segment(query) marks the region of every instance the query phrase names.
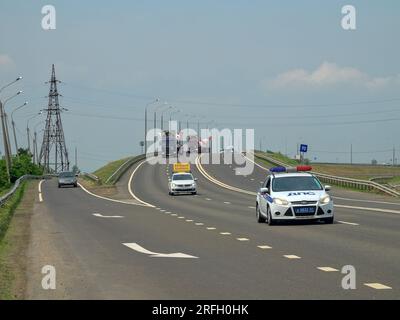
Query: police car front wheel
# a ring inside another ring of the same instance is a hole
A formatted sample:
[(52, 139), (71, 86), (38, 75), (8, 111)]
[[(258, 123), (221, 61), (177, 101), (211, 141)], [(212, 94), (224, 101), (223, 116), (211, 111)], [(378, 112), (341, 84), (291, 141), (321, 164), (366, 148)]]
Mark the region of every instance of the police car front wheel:
[(271, 210), (269, 206), (268, 205), (267, 212), (267, 224), (270, 225), (270, 226), (275, 224), (275, 222), (273, 218), (272, 217)]
[(256, 218), (258, 223), (263, 223), (267, 220), (261, 215), (260, 209), (257, 203), (256, 208)]

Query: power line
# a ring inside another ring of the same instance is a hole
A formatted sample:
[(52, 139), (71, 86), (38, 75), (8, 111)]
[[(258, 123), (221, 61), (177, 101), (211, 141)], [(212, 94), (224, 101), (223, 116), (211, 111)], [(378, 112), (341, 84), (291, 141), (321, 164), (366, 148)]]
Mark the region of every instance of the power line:
[[(257, 108), (312, 108), (319, 107), (323, 108), (328, 107), (339, 107), (359, 105), (374, 104), (396, 102), (400, 101), (400, 98), (395, 98), (375, 100), (369, 100), (348, 102), (332, 103), (304, 104), (254, 104), (232, 103), (224, 103), (218, 102), (202, 101), (178, 99), (171, 99), (165, 98), (168, 102), (173, 103), (177, 103), (199, 105), (230, 107)], [(76, 87), (78, 88), (106, 93), (111, 95), (115, 95), (129, 97), (137, 99), (145, 100), (154, 99), (154, 96), (150, 96), (126, 93), (122, 92), (115, 91), (107, 89), (102, 89), (67, 83), (67, 86)]]

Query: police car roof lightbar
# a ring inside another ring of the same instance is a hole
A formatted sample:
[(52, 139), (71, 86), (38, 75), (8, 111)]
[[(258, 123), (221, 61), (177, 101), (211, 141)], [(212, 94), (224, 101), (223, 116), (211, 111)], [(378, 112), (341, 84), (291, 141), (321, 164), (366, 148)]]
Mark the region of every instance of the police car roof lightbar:
[(293, 172), (311, 171), (313, 167), (306, 165), (298, 165), (300, 166), (292, 167), (282, 167), (284, 166), (270, 168), (269, 171), (273, 173), (292, 172)]

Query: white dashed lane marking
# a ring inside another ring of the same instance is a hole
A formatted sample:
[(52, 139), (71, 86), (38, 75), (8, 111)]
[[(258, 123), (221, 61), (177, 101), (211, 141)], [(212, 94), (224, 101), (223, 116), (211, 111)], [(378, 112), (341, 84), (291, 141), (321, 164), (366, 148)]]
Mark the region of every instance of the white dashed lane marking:
[(391, 287), (378, 283), (364, 283), (364, 285), (370, 287), (374, 289), (380, 290), (387, 289), (392, 289)]
[(337, 272), (340, 270), (330, 267), (317, 267), (317, 269), (318, 269), (325, 272)]
[(257, 248), (264, 249), (272, 249), (272, 247), (267, 245), (260, 245), (256, 247), (259, 247)]
[(210, 201), (213, 199), (207, 198), (205, 198), (205, 200)]
[(207, 227), (207, 230), (216, 230), (216, 228), (214, 227)]
[(238, 241), (249, 241), (249, 239), (247, 238), (237, 238)]
[(220, 232), (221, 235), (231, 235), (231, 233), (229, 232)]
[(231, 204), (231, 202), (224, 202), (224, 204)]
[(185, 221), (187, 222), (192, 222), (194, 221), (189, 219), (187, 220)]
[(285, 258), (292, 259), (300, 259), (302, 258), (296, 255), (284, 255)]
[(356, 223), (343, 221), (338, 221), (339, 223), (344, 224), (357, 226), (360, 224)]
[(252, 206), (248, 206), (249, 209), (256, 209), (256, 207)]
[(204, 225), (204, 223), (194, 223), (199, 226)]
[(183, 216), (179, 216), (178, 219), (184, 219), (186, 217)]
[(41, 193), (39, 193), (39, 202), (43, 202), (43, 198)]
[(178, 216), (178, 214), (171, 214), (171, 216)]

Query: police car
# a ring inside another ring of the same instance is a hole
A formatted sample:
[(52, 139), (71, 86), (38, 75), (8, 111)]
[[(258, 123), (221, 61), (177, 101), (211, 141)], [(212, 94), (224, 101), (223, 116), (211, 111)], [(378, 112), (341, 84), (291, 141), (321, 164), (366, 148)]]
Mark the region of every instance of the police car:
[(293, 168), (279, 167), (271, 168), (269, 175), (257, 193), (256, 206), (256, 216), (259, 223), (267, 222), (270, 226), (279, 221), (298, 220), (308, 219), (313, 220), (322, 220), (326, 223), (331, 224), (334, 220), (334, 215), (333, 202), (327, 191), (330, 191), (330, 186), (323, 186), (316, 176), (309, 172), (312, 168), (309, 166), (298, 166)]
[(173, 166), (173, 172), (171, 179), (169, 179), (168, 188), (169, 186), (169, 195), (174, 195), (180, 193), (186, 193), (197, 194), (197, 189), (196, 178), (194, 178), (190, 171), (190, 163), (175, 163)]

